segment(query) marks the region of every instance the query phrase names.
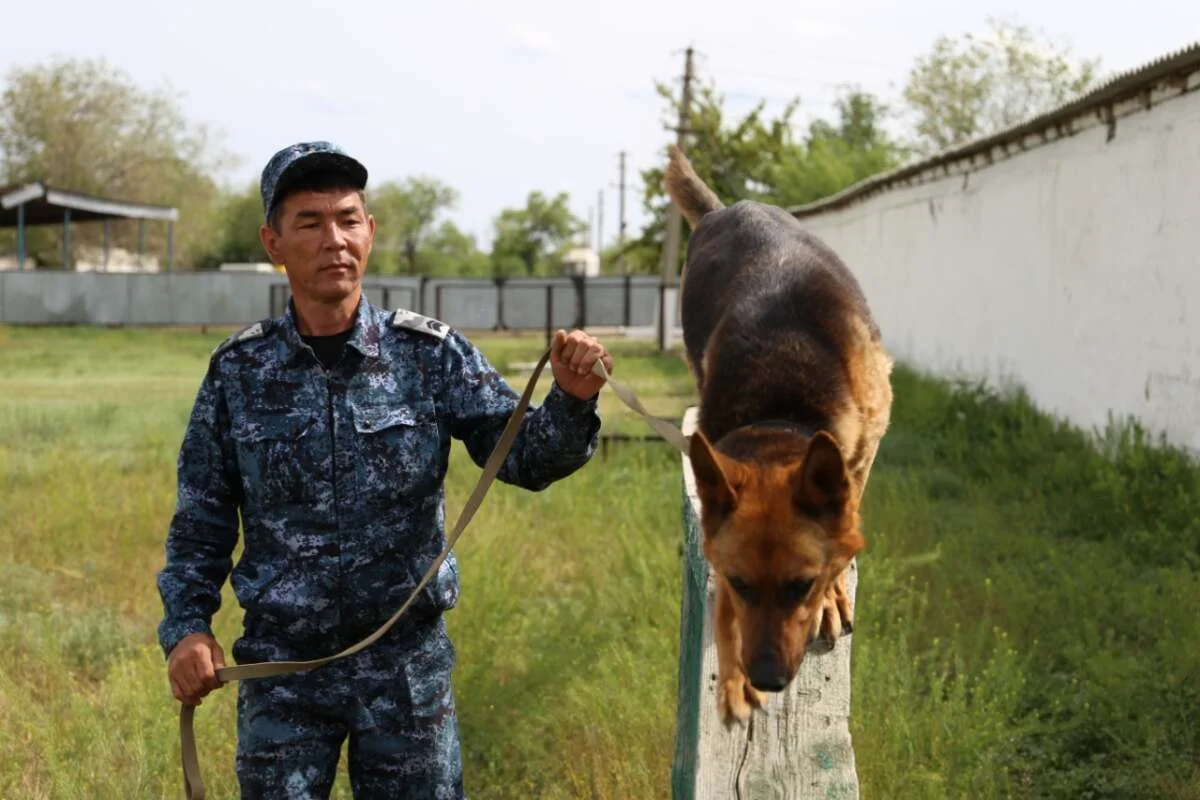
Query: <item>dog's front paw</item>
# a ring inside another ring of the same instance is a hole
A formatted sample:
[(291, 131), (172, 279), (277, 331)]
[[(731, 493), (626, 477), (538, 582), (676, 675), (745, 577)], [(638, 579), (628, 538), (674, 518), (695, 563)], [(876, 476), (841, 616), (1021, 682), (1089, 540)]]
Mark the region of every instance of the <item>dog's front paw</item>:
[(736, 723), (746, 724), (754, 708), (763, 708), (766, 701), (765, 696), (751, 686), (745, 674), (740, 671), (722, 680), (718, 688), (718, 710), (721, 721), (727, 726)]
[(836, 639), (853, 632), (853, 613), (847, 588), (844, 570), (827, 588), (810, 633), (810, 641), (819, 639), (832, 644)]

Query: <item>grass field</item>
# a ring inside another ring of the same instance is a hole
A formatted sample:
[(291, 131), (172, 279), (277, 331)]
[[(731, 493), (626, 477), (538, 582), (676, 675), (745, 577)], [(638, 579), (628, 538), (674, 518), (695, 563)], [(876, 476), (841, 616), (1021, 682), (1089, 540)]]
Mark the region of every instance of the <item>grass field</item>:
[[(972, 386), (953, 387), (900, 370), (893, 427), (881, 451), (868, 498), (854, 643), (853, 731), (863, 798), (1200, 798), (1200, 468), (1171, 450), (1152, 446), (1135, 428), (1113, 428), (1098, 451), (1084, 435), (1040, 416), (1023, 397), (1001, 398)], [(174, 500), (174, 460), (195, 389), (218, 332), (0, 328), (0, 798), (178, 797), (177, 712), (153, 638), (160, 611), (154, 581)], [(456, 678), (469, 792), (473, 798), (665, 798), (673, 745), (679, 614), (680, 460), (663, 444), (617, 446), (566, 482), (536, 495), (497, 484), (459, 547), (464, 593), (449, 621), (460, 653)], [(693, 398), (680, 360), (657, 355), (649, 344), (614, 343), (618, 372), (657, 414), (677, 417)], [(214, 694), (197, 712), (202, 761), (212, 798), (235, 797), (233, 687)], [(482, 337), (481, 347), (516, 383), (524, 379), (513, 366), (539, 356), (542, 340)], [(451, 471), (449, 513), (453, 517), (479, 472), (458, 451)], [(647, 431), (604, 393), (605, 430)], [(240, 619), (228, 592), (216, 629), (226, 646), (239, 633)], [(349, 797), (343, 777), (334, 796)]]

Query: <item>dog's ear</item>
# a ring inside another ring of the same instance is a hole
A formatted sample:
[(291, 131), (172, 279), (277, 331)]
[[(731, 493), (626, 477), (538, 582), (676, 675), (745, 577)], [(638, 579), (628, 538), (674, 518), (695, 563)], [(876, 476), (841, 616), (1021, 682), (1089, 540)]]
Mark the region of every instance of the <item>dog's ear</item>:
[(724, 515), (730, 513), (736, 505), (737, 495), (721, 462), (721, 458), (701, 431), (696, 431), (690, 437), (689, 456), (697, 488), (697, 492), (704, 508), (710, 512)]
[(802, 464), (791, 476), (793, 500), (800, 510), (815, 516), (842, 512), (850, 496), (850, 482), (842, 453), (835, 439), (823, 430), (813, 435)]

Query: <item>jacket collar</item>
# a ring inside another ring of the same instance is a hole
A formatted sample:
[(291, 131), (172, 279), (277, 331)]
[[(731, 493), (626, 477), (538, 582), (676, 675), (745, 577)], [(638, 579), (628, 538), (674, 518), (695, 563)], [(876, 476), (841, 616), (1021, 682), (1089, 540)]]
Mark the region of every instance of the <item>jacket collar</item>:
[[(386, 323), (386, 314), (371, 304), (363, 291), (360, 297), (350, 337), (347, 341), (347, 346), (355, 350), (366, 358), (378, 358), (380, 354), (380, 344)], [(298, 329), (298, 322), (293, 299), (289, 298), (286, 309), (279, 326), (287, 360), (295, 359), (308, 348), (302, 339)]]

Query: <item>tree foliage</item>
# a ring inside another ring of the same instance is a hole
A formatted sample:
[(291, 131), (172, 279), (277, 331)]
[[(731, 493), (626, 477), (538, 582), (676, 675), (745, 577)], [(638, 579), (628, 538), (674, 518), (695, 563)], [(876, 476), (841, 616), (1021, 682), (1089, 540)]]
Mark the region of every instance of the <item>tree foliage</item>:
[(229, 190), (223, 191), (217, 200), (215, 213), (219, 232), (217, 243), (202, 266), (214, 266), (224, 262), (244, 263), (249, 262), (262, 262), (269, 259), (261, 243), (260, 229), (264, 222), (262, 203), (258, 183), (252, 182), (239, 191)]
[(423, 274), (441, 276), (476, 277), (484, 277), (491, 274), (491, 263), (488, 255), (479, 249), (475, 237), (462, 231), (451, 221), (445, 220), (435, 229), (431, 231), (424, 246), (421, 261)]
[(967, 33), (957, 38), (942, 36), (935, 41), (930, 51), (917, 59), (908, 76), (903, 96), (913, 115), (917, 149), (926, 154), (953, 147), (1003, 129), (1057, 106), (1094, 84), (1100, 59), (1076, 60), (1068, 46), (1053, 41), (1028, 26), (989, 17), (985, 35)]
[[(186, 263), (199, 257), (214, 237), (216, 221), (212, 212), (218, 193), (217, 176), (234, 163), (232, 157), (220, 150), (212, 130), (186, 121), (175, 95), (165, 90), (147, 91), (103, 60), (58, 59), (9, 71), (0, 100), (0, 184), (41, 180), (67, 190), (133, 202), (178, 206), (181, 220), (175, 241), (176, 261)], [(40, 262), (59, 263), (61, 227), (31, 231), (31, 252)], [(146, 226), (147, 250), (165, 254), (165, 224), (151, 223)], [(81, 225), (73, 235), (73, 243), (96, 243), (102, 235), (95, 225)], [(112, 224), (117, 241), (136, 242), (136, 221)]]
[(901, 164), (906, 154), (904, 146), (884, 129), (884, 123), (891, 111), (874, 96), (857, 89), (845, 89), (835, 102), (837, 120), (833, 122), (819, 119), (812, 122), (802, 142), (786, 157), (777, 164), (771, 179), (770, 201), (785, 207), (813, 202), (832, 195), (873, 175), (893, 169)]
[(569, 194), (563, 192), (551, 197), (539, 191), (529, 193), (524, 207), (504, 209), (495, 220), (495, 232), (491, 259), (494, 276), (507, 277), (522, 273), (528, 276), (558, 274), (557, 259), (585, 231), (585, 224), (569, 210)]
[[(882, 126), (890, 110), (872, 95), (855, 88), (844, 88), (838, 97), (836, 121), (817, 119), (801, 131), (792, 120), (801, 103), (798, 98), (789, 101), (775, 118), (767, 116), (765, 100), (758, 103), (745, 116), (729, 120), (724, 99), (711, 82), (701, 86), (692, 103), (686, 152), (697, 172), (727, 205), (745, 199), (788, 206), (817, 200), (900, 163), (904, 150)], [(632, 243), (625, 254), (633, 272), (656, 272), (665, 235), (668, 200), (663, 182), (665, 155), (662, 163), (641, 172), (645, 207), (650, 217), (639, 239)], [(678, 116), (678, 101), (665, 84), (656, 85), (666, 104), (669, 118)]]
[(427, 245), (430, 237), (436, 230), (436, 222), (442, 213), (454, 208), (458, 201), (458, 192), (435, 178), (424, 176), (412, 176), (400, 181), (392, 180), (384, 182), (369, 191), (368, 205), (377, 222), (377, 230), (372, 259), (379, 272), (415, 275), (429, 272)]

